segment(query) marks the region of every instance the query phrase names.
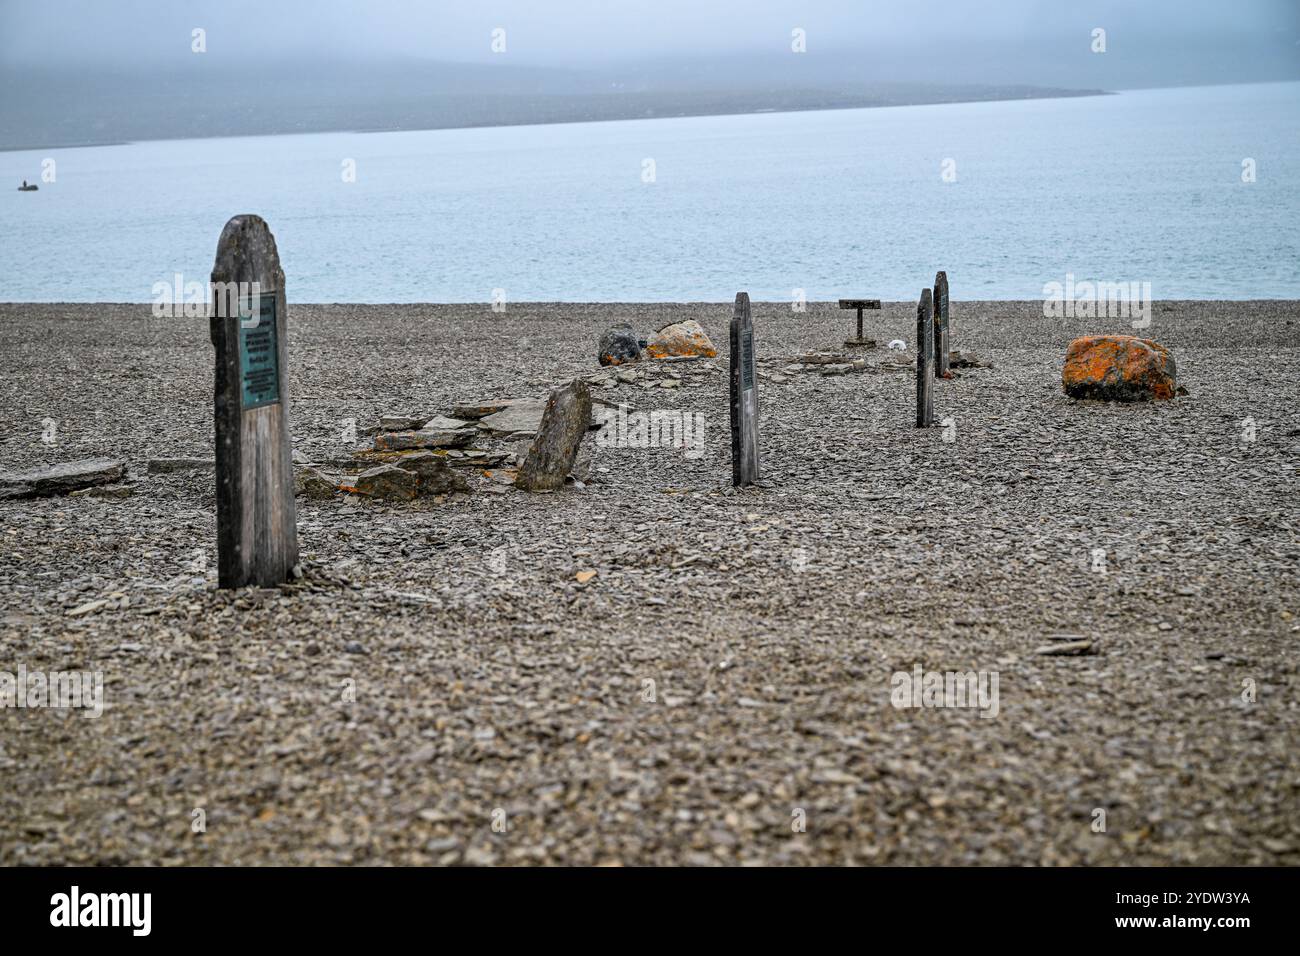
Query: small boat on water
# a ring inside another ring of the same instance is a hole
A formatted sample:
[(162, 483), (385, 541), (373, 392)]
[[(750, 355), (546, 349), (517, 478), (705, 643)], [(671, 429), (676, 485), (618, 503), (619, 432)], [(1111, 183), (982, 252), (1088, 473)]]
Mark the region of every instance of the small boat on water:
[(37, 191), (39, 187), (35, 183), (29, 184), (25, 179), (20, 187), (18, 187), (18, 191)]

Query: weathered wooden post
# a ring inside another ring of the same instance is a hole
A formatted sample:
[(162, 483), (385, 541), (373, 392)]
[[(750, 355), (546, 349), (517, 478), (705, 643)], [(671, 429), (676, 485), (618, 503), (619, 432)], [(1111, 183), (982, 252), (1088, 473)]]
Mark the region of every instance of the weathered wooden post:
[(856, 337), (845, 342), (846, 347), (861, 346), (875, 347), (874, 340), (864, 340), (863, 315), (863, 309), (881, 310), (881, 303), (880, 299), (839, 299), (838, 304), (840, 309), (856, 309)]
[(940, 271), (936, 274), (934, 287), (935, 359), (935, 377), (949, 379), (949, 363), (950, 359), (949, 342), (949, 293), (946, 271)]
[(929, 428), (933, 422), (933, 388), (935, 347), (932, 308), (931, 290), (927, 288), (922, 291), (917, 311), (916, 342), (916, 405), (917, 415), (916, 428)]
[(254, 214), (233, 217), (222, 231), (211, 276), (212, 309), (209, 332), (215, 349), (215, 417), (219, 587), (234, 588), (248, 585), (275, 586), (290, 578), (299, 560), (288, 410), (286, 301), (283, 275), (274, 239), (265, 221)]
[(759, 478), (758, 435), (758, 408), (752, 321), (748, 293), (742, 292), (736, 295), (734, 314), (730, 324), (730, 410), (732, 477), (734, 486), (750, 485)]

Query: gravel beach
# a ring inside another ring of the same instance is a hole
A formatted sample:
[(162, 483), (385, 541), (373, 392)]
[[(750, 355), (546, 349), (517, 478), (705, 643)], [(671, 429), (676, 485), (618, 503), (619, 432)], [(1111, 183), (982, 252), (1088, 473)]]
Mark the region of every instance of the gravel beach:
[[(278, 589), (217, 590), (213, 472), (149, 460), (213, 458), (213, 354), (205, 318), (153, 319), (148, 305), (0, 305), (0, 467), (15, 470), (101, 456), (126, 461), (130, 493), (0, 501), (0, 671), (102, 670), (104, 711), (0, 709), (0, 864), (1300, 864), (1300, 474), (1299, 302), (1155, 302), (1148, 336), (1171, 350), (1186, 394), (1154, 405), (1075, 402), (1061, 392), (1061, 364), (1070, 339), (1093, 332), (1133, 333), (1128, 319), (1043, 319), (1041, 302), (953, 302), (952, 347), (989, 363), (935, 384), (936, 428), (914, 428), (914, 302), (867, 313), (867, 368), (834, 375), (791, 369), (809, 349), (841, 353), (855, 318), (831, 304), (755, 303), (763, 485), (731, 489), (726, 348), (730, 303), (460, 305), (293, 305), (290, 285), (290, 414), (297, 457), (330, 466), (365, 444), (381, 415), (439, 416), (461, 403), (536, 396), (593, 372), (600, 333), (626, 321), (644, 337), (668, 322), (695, 318), (721, 350), (716, 360), (640, 363), (636, 380), (592, 387), (598, 402), (704, 414), (703, 454), (672, 448), (597, 447), (592, 482), (531, 495), (473, 469), (470, 492), (410, 502), (297, 498), (304, 577)], [(895, 707), (893, 675), (916, 670), (996, 674), (998, 707)]]

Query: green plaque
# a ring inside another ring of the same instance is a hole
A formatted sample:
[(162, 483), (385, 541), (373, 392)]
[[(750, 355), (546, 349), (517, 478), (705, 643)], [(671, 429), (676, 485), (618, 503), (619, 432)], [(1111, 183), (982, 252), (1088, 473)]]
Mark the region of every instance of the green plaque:
[(241, 298), (239, 313), (239, 344), (241, 379), (241, 400), (243, 410), (279, 403), (280, 399), (280, 374), (278, 356), (276, 309), (276, 293), (261, 293), (257, 301)]

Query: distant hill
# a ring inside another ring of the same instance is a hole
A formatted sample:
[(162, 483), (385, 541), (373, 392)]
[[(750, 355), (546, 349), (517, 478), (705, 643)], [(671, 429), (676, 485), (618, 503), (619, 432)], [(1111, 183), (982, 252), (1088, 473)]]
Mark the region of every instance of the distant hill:
[(1075, 90), (1011, 84), (991, 85), (891, 82), (871, 78), (852, 61), (829, 66), (789, 56), (772, 60), (656, 62), (584, 70), (466, 63), (272, 62), (267, 69), (195, 55), (190, 61), (154, 69), (70, 71), (0, 67), (0, 149), (48, 148), (142, 140), (352, 130), (424, 129), (887, 106), (928, 103), (1097, 94), (1100, 90)]

